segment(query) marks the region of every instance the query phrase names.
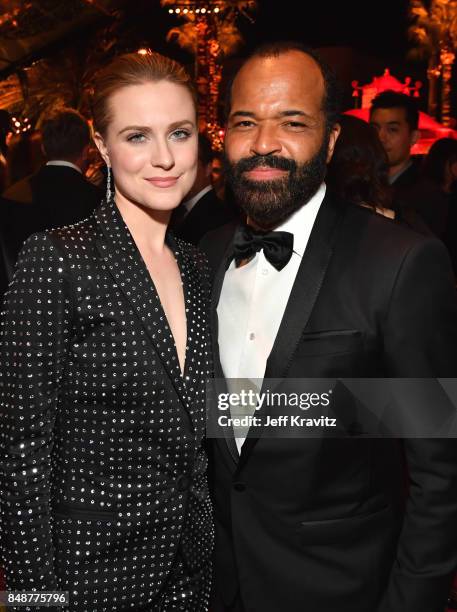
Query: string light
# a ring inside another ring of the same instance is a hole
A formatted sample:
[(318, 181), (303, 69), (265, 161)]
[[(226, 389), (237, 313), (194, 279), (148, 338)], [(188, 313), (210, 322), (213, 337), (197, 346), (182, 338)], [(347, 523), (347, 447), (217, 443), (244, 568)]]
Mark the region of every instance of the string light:
[[(169, 14), (174, 14), (178, 15), (183, 14), (185, 15), (190, 14), (203, 14), (203, 15), (212, 13), (217, 14), (221, 12), (224, 8), (222, 5), (214, 7), (212, 4), (205, 4), (201, 2), (184, 2), (179, 0), (175, 3), (179, 5), (168, 9)], [(185, 7), (183, 6), (185, 3)]]
[(31, 125), (30, 120), (27, 116), (21, 119), (14, 116), (10, 119), (12, 120), (13, 130), (15, 134), (19, 134), (30, 130), (32, 126)]

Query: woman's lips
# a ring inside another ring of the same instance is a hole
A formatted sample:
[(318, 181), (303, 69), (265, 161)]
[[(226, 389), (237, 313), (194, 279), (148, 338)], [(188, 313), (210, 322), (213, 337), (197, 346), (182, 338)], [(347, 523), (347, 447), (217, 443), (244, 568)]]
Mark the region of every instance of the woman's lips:
[(146, 178), (145, 180), (150, 183), (157, 187), (162, 188), (166, 188), (174, 186), (178, 180), (179, 177), (154, 177), (150, 178)]
[(255, 180), (271, 180), (284, 177), (287, 173), (287, 171), (281, 169), (268, 167), (258, 167), (245, 173), (248, 179)]

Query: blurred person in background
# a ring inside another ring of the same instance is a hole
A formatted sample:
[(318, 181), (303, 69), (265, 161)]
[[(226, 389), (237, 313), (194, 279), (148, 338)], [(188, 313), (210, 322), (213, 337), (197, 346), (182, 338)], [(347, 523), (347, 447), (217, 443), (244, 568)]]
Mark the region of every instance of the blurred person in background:
[(224, 185), (225, 181), (224, 176), (224, 170), (223, 153), (216, 151), (213, 157), (211, 167), (211, 181), (216, 192), (219, 198), (222, 200), (224, 199)]
[(423, 160), (420, 177), (412, 191), (416, 209), (430, 229), (436, 236), (444, 240), (448, 223), (450, 203), (455, 180), (457, 176), (457, 140), (450, 138), (443, 138), (434, 142)]
[(10, 179), (8, 156), (9, 143), (11, 136), (11, 120), (10, 115), (6, 109), (0, 109), (0, 193), (2, 193), (9, 183)]
[(212, 183), (212, 163), (214, 155), (209, 139), (204, 134), (199, 134), (198, 141), (198, 166), (196, 180), (185, 200), (172, 214), (170, 226), (178, 237), (197, 245), (202, 237), (208, 232), (235, 219), (237, 211), (218, 198)]
[(9, 174), (9, 184), (3, 192), (4, 196), (20, 202), (31, 203), (31, 196), (30, 189), (24, 189), (22, 180), (36, 172), (44, 162), (45, 158), (42, 150), (41, 133), (39, 129), (29, 131), (16, 133), (11, 136), (8, 154)]
[(32, 232), (73, 224), (89, 216), (102, 199), (103, 192), (84, 177), (88, 162), (88, 156), (91, 143), (91, 132), (87, 120), (76, 110), (69, 108), (60, 108), (50, 112), (44, 119), (41, 125), (42, 145), (43, 152), (47, 161), (37, 172), (12, 185), (3, 195), (10, 200), (34, 205), (28, 214), (33, 217)]
[(342, 115), (340, 120), (341, 132), (335, 146), (333, 156), (327, 168), (326, 183), (331, 190), (347, 201), (370, 208), (387, 217), (394, 218), (395, 214), (392, 208), (392, 192), (388, 180), (388, 172), (387, 157), (374, 128), (361, 119), (347, 115)]
[(333, 156), (328, 166), (326, 182), (331, 191), (345, 200), (371, 209), (376, 212), (410, 227), (419, 232), (426, 235), (431, 233), (415, 210), (407, 206), (397, 207), (394, 203), (394, 191), (389, 182), (389, 167), (387, 155), (381, 143), (376, 130), (373, 126), (362, 120), (348, 115), (342, 115), (340, 123), (341, 127), (341, 133), (336, 143)]
[(370, 123), (376, 128), (382, 145), (386, 152), (388, 160), (389, 182), (393, 187), (394, 193), (394, 206), (396, 211), (402, 206), (409, 206), (409, 189), (415, 184), (420, 172), (420, 163), (411, 156), (411, 149), (420, 137), (420, 132), (418, 128), (419, 120), (419, 113), (415, 99), (403, 93), (388, 90), (380, 93), (373, 99), (370, 111)]

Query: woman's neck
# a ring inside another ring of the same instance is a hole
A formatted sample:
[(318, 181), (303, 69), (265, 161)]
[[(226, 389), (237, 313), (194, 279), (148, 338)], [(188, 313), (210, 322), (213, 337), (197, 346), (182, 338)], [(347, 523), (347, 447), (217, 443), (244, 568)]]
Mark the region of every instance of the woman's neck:
[(162, 253), (165, 246), (165, 237), (169, 220), (171, 215), (171, 211), (162, 211), (152, 210), (140, 205), (131, 203), (123, 197), (116, 193), (115, 201), (120, 213), (140, 251), (144, 249), (151, 253)]

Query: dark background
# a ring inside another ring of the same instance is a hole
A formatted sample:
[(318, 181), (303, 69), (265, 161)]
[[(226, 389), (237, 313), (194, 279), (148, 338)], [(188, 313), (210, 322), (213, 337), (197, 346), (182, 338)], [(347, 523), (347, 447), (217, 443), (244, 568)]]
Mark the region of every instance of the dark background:
[[(408, 39), (408, 0), (386, 0), (379, 2), (364, 0), (313, 0), (259, 0), (253, 24), (241, 17), (238, 22), (245, 43), (238, 53), (224, 62), (224, 81), (236, 70), (241, 60), (259, 43), (275, 40), (297, 40), (319, 49), (336, 71), (345, 87), (345, 102), (347, 107), (352, 107), (350, 82), (354, 79), (365, 85), (372, 77), (381, 75), (386, 67), (390, 68), (392, 74), (402, 81), (408, 76), (423, 83), (419, 104), (425, 111), (427, 96), (426, 62), (408, 59), (407, 54), (412, 44)], [(138, 44), (143, 43), (188, 65), (192, 65), (193, 57), (174, 44), (166, 42), (166, 34), (169, 29), (185, 22), (181, 19), (168, 13), (168, 8), (160, 6), (159, 0), (153, 2), (140, 0), (130, 8), (128, 18), (135, 24)]]

